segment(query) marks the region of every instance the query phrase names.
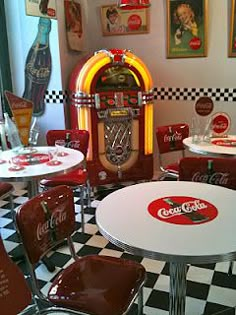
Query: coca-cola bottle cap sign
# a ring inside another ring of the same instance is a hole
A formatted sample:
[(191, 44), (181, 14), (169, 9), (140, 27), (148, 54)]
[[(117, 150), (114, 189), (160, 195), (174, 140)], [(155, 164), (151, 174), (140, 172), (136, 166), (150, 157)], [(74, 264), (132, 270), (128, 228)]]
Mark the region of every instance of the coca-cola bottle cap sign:
[(230, 128), (231, 124), (230, 118), (227, 113), (221, 112), (217, 112), (219, 113), (214, 114), (212, 118), (212, 136), (214, 137), (218, 137), (225, 136), (228, 132)]
[(148, 207), (148, 212), (155, 218), (159, 220), (167, 223), (183, 225), (193, 225), (206, 223), (211, 221), (217, 217), (218, 211), (216, 207), (212, 204), (207, 201), (202, 199), (184, 196), (168, 196), (163, 198), (158, 199), (151, 202)]

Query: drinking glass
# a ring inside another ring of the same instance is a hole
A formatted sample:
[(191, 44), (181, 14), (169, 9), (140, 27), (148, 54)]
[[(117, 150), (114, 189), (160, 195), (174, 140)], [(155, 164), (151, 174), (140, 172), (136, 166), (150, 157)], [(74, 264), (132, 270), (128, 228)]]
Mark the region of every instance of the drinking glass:
[(10, 165), (9, 170), (12, 171), (19, 171), (24, 169), (24, 167), (22, 165), (18, 164), (17, 156), (15, 155), (14, 155), (10, 157), (9, 161), (8, 161)]
[(51, 165), (58, 165), (60, 164), (60, 160), (59, 162), (57, 158), (58, 149), (55, 147), (54, 147), (48, 150), (48, 156), (49, 160), (48, 164)]
[(58, 157), (62, 157), (68, 155), (63, 149), (64, 146), (65, 148), (66, 142), (66, 141), (62, 139), (58, 139), (60, 140), (56, 140), (55, 143), (55, 148), (56, 146), (58, 150), (57, 155)]
[(195, 117), (192, 118), (191, 127), (190, 126), (191, 130), (190, 132), (192, 137), (192, 143), (196, 144), (201, 142), (201, 129), (200, 122), (199, 118)]

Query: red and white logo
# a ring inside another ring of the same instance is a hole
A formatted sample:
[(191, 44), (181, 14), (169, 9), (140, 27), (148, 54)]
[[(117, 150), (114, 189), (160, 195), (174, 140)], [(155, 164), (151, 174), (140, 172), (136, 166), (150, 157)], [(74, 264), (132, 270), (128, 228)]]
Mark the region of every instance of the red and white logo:
[(200, 199), (191, 197), (181, 196), (169, 196), (162, 198), (158, 199), (151, 202), (148, 207), (148, 212), (155, 218), (161, 221), (173, 224), (187, 225), (191, 225), (202, 224), (210, 221), (216, 218), (218, 214), (216, 207), (212, 204), (205, 200)]
[(142, 20), (140, 16), (136, 14), (132, 14), (128, 19), (127, 25), (128, 23), (128, 27), (131, 31), (135, 31), (137, 30), (141, 27), (142, 23)]
[(230, 123), (230, 118), (226, 113), (220, 112), (214, 115), (212, 119), (212, 126), (213, 136), (221, 136), (225, 135), (228, 131), (230, 127), (231, 121)]

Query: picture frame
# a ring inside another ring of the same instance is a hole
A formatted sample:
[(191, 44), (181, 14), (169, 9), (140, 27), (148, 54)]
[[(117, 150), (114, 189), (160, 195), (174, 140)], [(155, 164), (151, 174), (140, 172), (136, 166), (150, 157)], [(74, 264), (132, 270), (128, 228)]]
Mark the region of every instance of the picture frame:
[(105, 5), (101, 7), (101, 22), (102, 32), (103, 36), (124, 35), (129, 35), (149, 33), (149, 9), (145, 8), (146, 9), (125, 10), (121, 10), (115, 5)]
[(25, 0), (25, 7), (26, 15), (41, 17), (43, 17), (53, 19), (57, 19), (56, 13), (57, 15), (56, 8), (56, 0)]
[(229, 57), (236, 57), (236, 11), (235, 0), (231, 0), (231, 11), (230, 28), (229, 45)]
[(207, 35), (208, 21), (208, 0), (166, 0), (167, 16), (167, 58), (183, 58), (202, 57), (206, 57), (207, 55), (208, 33)]

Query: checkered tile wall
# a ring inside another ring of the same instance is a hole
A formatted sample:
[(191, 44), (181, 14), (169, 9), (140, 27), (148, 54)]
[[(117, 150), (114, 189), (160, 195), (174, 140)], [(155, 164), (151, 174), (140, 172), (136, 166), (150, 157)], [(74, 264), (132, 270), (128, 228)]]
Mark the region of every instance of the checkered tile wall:
[[(190, 101), (194, 101), (201, 97), (210, 97), (214, 101), (221, 101), (232, 102), (236, 101), (236, 88), (192, 88), (170, 87), (154, 87), (154, 100), (171, 100)], [(46, 91), (45, 98), (45, 103), (62, 103), (67, 100), (68, 95), (67, 91), (57, 91), (53, 90), (51, 91)]]

